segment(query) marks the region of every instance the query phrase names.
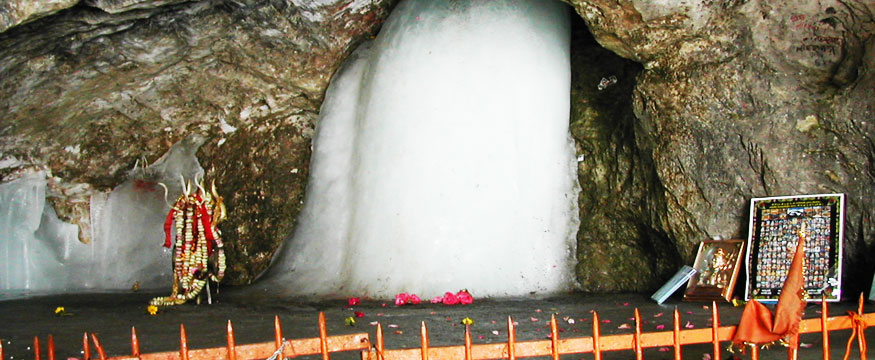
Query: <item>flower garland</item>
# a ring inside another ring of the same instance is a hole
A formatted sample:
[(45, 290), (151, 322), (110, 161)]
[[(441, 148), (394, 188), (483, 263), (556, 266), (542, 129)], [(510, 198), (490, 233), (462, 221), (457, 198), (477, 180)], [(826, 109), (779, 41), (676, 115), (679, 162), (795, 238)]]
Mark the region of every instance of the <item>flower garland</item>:
[[(166, 297), (158, 297), (151, 300), (149, 305), (160, 306), (179, 305), (199, 296), (207, 281), (220, 282), (224, 275), (226, 263), (222, 240), (217, 225), (225, 219), (225, 208), (222, 197), (217, 194), (214, 181), (209, 193), (198, 183), (198, 191), (192, 192), (191, 184), (184, 184), (184, 192), (177, 200), (168, 214), (164, 224), (165, 238), (164, 247), (171, 247), (171, 228), (174, 232), (174, 277), (171, 295)], [(210, 265), (214, 265), (215, 269), (211, 269)]]

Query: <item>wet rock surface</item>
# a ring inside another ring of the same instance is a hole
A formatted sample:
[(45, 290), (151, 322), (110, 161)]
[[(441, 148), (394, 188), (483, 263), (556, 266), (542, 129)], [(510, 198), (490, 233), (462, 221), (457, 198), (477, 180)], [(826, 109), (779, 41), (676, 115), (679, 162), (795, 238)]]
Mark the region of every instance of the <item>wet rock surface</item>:
[[(746, 238), (750, 197), (829, 193), (847, 193), (847, 216), (845, 224), (845, 270), (845, 285), (851, 292), (868, 289), (872, 271), (873, 223), (873, 150), (873, 99), (864, 99), (875, 87), (873, 47), (873, 5), (866, 2), (827, 2), (705, 1), (685, 6), (658, 2), (572, 1), (599, 44), (621, 56), (644, 65), (631, 92), (634, 119), (622, 114), (593, 119), (604, 128), (624, 129), (635, 140), (594, 142), (593, 153), (590, 173), (617, 174), (612, 186), (581, 200), (581, 215), (590, 213), (594, 222), (601, 222), (592, 236), (615, 246), (601, 246), (599, 241), (580, 241), (578, 273), (585, 289), (639, 287), (637, 279), (652, 269), (667, 269), (652, 258), (674, 254), (684, 263), (691, 263), (698, 242), (713, 237)], [(607, 207), (616, 214), (628, 214), (622, 222), (620, 216), (599, 217), (603, 203), (621, 204)], [(602, 286), (584, 280), (592, 277), (604, 280)], [(608, 270), (596, 265), (607, 261), (613, 264)], [(625, 266), (607, 259), (626, 258)], [(594, 78), (581, 85), (592, 87)], [(621, 161), (598, 160), (615, 157)], [(627, 271), (639, 267), (647, 271)]]
[[(675, 308), (680, 316), (679, 329), (708, 329), (711, 324), (711, 303), (683, 302), (676, 296), (660, 306), (640, 294), (595, 295), (576, 293), (545, 297), (530, 297), (495, 299), (477, 299), (470, 305), (427, 304), (395, 306), (391, 299), (362, 299), (361, 305), (349, 307), (346, 300), (316, 302), (252, 292), (244, 289), (225, 289), (213, 296), (214, 304), (190, 304), (160, 309), (154, 316), (145, 312), (149, 297), (165, 294), (83, 294), (0, 301), (0, 337), (7, 360), (33, 358), (33, 336), (39, 336), (44, 357), (47, 334), (52, 333), (58, 358), (80, 357), (82, 333), (96, 334), (109, 357), (129, 354), (131, 327), (136, 327), (142, 353), (178, 351), (180, 323), (185, 326), (189, 349), (225, 348), (227, 321), (232, 321), (237, 346), (274, 341), (274, 315), (279, 317), (284, 339), (318, 338), (317, 318), (319, 312), (325, 312), (328, 335), (366, 333), (375, 342), (375, 321), (382, 325), (387, 349), (416, 348), (420, 347), (420, 325), (424, 321), (428, 327), (430, 347), (464, 345), (464, 326), (460, 322), (467, 317), (472, 318), (472, 344), (507, 343), (507, 320), (510, 316), (516, 323), (516, 341), (548, 340), (550, 315), (556, 315), (560, 339), (583, 338), (592, 335), (593, 311), (599, 315), (601, 335), (630, 334), (634, 332), (634, 310), (639, 308), (642, 332), (672, 331)], [(800, 359), (820, 358), (822, 335), (815, 333), (801, 336)], [(742, 308), (719, 302), (720, 325), (737, 325)], [(682, 351), (684, 359), (700, 359), (713, 352), (712, 344), (685, 345)], [(832, 345), (831, 358), (841, 358), (850, 330), (832, 332), (830, 339)], [(674, 359), (669, 346), (644, 349), (645, 359)], [(842, 316), (857, 306), (854, 302), (832, 303), (828, 316)], [(783, 346), (761, 351), (760, 359), (786, 359), (787, 353)], [(603, 352), (603, 359), (628, 359), (634, 357), (633, 351)], [(806, 307), (805, 318), (819, 318), (819, 303)], [(331, 354), (335, 359), (361, 359), (358, 352)], [(364, 315), (351, 326), (346, 325), (345, 319), (357, 311)], [(62, 305), (69, 316), (56, 316), (53, 310)], [(722, 343), (722, 358), (729, 358), (728, 343)], [(875, 328), (866, 329), (867, 336), (875, 336)], [(592, 355), (574, 355), (588, 359)], [(858, 358), (855, 348), (851, 358)], [(93, 346), (90, 354), (97, 356)]]

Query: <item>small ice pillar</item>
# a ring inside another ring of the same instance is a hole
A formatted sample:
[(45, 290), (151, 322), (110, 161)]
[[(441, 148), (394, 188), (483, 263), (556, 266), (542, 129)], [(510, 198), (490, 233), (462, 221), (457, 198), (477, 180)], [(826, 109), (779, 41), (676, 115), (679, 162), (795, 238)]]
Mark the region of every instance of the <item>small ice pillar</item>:
[(286, 293), (327, 295), (390, 296), (399, 292), (412, 292), (428, 297), (467, 288), (476, 296), (512, 295), (561, 291), (573, 287), (572, 262), (578, 221), (576, 167), (572, 140), (569, 135), (570, 59), (570, 30), (568, 6), (553, 0), (454, 1), (409, 0), (398, 5), (374, 41), (359, 48), (335, 76), (322, 107), (314, 145), (310, 183), (296, 232), (283, 248), (270, 271), (267, 284)]

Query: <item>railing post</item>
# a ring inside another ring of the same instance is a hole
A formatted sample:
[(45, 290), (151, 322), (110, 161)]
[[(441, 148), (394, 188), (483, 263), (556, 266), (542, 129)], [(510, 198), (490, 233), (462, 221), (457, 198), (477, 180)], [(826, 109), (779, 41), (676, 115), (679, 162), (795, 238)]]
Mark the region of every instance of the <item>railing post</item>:
[(421, 329), (420, 333), (421, 337), (421, 360), (428, 360), (428, 354), (429, 344), (428, 331), (426, 325), (423, 320), (421, 323)]
[(558, 327), (556, 321), (555, 314), (551, 314), (551, 319), (550, 325), (551, 331), (551, 351), (553, 360), (559, 360), (560, 353), (559, 344), (559, 338)]
[(377, 351), (377, 360), (384, 360), (384, 341), (382, 325), (378, 322), (376, 330), (376, 342), (375, 347)]
[(593, 347), (594, 360), (601, 360), (600, 337), (600, 329), (599, 318), (597, 312), (593, 311), (593, 333), (592, 337)]
[(54, 344), (53, 337), (50, 333), (48, 336), (47, 343), (47, 354), (48, 360), (55, 360), (55, 349)]
[(830, 354), (829, 349), (830, 345), (829, 338), (829, 331), (827, 326), (828, 312), (828, 305), (825, 294), (822, 294), (821, 305), (821, 324), (822, 346), (822, 360), (830, 360)]
[(680, 316), (677, 307), (675, 307), (673, 315), (673, 336), (674, 360), (682, 360), (680, 341)]
[[(279, 349), (282, 345), (283, 340), (281, 326), (279, 318), (276, 314), (275, 317), (274, 321), (275, 339), (275, 345), (276, 349)], [(285, 358), (284, 353), (285, 353), (284, 348), (282, 352), (280, 355), (281, 358)]]
[[(859, 327), (858, 336), (858, 343), (860, 351), (860, 360), (867, 360), (867, 349), (865, 337), (865, 332), (863, 327)], [(862, 317), (864, 309), (864, 305), (865, 299), (863, 294), (861, 291), (858, 303), (857, 316)], [(857, 322), (853, 326), (858, 327)]]
[(180, 324), (180, 359), (183, 360), (189, 360), (188, 355), (187, 335), (184, 326), (184, 324)]
[(515, 351), (515, 329), (512, 318), (508, 317), (507, 323), (508, 337), (508, 360), (516, 360)]
[(635, 308), (634, 313), (635, 325), (634, 334), (634, 338), (633, 342), (636, 360), (643, 360), (643, 354), (641, 342), (641, 321), (640, 314), (638, 308)]
[(712, 301), (712, 335), (713, 353), (712, 360), (721, 360), (721, 353), (720, 342), (718, 337), (719, 319), (719, 314), (716, 301)]
[(236, 360), (236, 347), (233, 329), (232, 322), (228, 319), (227, 326), (226, 334), (227, 344), (227, 360)]
[(34, 359), (36, 360), (40, 360), (41, 356), (40, 351), (40, 345), (38, 337), (35, 336), (34, 339), (33, 347), (34, 351)]
[(89, 360), (91, 359), (90, 350), (87, 333), (83, 333), (82, 346), (83, 356), (83, 360)]
[[(101, 360), (106, 360), (106, 355), (104, 349), (103, 349), (97, 336), (95, 333), (92, 333), (91, 336), (96, 350), (98, 354), (98, 358)], [(182, 360), (186, 360), (188, 359), (184, 359)]]
[[(470, 325), (466, 323), (465, 328), (465, 360), (471, 360), (473, 359), (472, 354), (472, 341), (470, 329)], [(0, 360), (2, 360), (2, 358), (0, 358)]]
[(138, 357), (138, 359), (140, 355), (140, 351), (138, 337), (134, 326), (131, 329), (131, 338), (132, 356), (134, 357)]
[(327, 327), (324, 312), (320, 312), (318, 318), (318, 325), (320, 341), (320, 347), (323, 360), (329, 360), (330, 356), (329, 355), (327, 339)]

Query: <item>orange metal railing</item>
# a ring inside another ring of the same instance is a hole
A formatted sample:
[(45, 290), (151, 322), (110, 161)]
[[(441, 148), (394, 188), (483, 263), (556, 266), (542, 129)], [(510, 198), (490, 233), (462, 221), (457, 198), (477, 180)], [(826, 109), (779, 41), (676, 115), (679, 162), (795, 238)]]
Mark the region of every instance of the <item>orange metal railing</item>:
[[(633, 350), (637, 359), (643, 359), (643, 349), (655, 347), (672, 347), (675, 359), (682, 359), (682, 345), (711, 343), (713, 347), (712, 359), (721, 360), (721, 342), (730, 341), (737, 326), (720, 326), (717, 305), (715, 301), (712, 305), (712, 324), (710, 329), (696, 329), (680, 330), (681, 317), (678, 311), (674, 310), (672, 330), (642, 333), (640, 312), (635, 308), (634, 318), (636, 325), (632, 334), (602, 335), (598, 314), (593, 312), (591, 337), (560, 339), (555, 315), (550, 318), (550, 340), (517, 341), (513, 318), (508, 317), (507, 324), (508, 337), (506, 343), (472, 344), (470, 325), (465, 326), (464, 346), (430, 346), (427, 325), (422, 321), (420, 348), (385, 349), (382, 325), (377, 323), (375, 341), (371, 343), (367, 333), (336, 336), (327, 336), (325, 316), (320, 311), (318, 319), (319, 336), (315, 338), (283, 340), (279, 318), (275, 316), (274, 327), (275, 337), (273, 342), (242, 345), (235, 345), (233, 326), (229, 320), (227, 326), (227, 345), (223, 347), (200, 349), (189, 349), (185, 327), (180, 324), (180, 346), (178, 351), (141, 354), (136, 330), (132, 327), (130, 356), (107, 357), (96, 334), (90, 335), (98, 359), (124, 360), (135, 359), (149, 360), (266, 359), (278, 352), (278, 359), (308, 355), (321, 355), (323, 360), (329, 360), (331, 352), (360, 351), (363, 360), (469, 360), (507, 359), (541, 356), (559, 360), (560, 355), (592, 353), (596, 360), (601, 360), (603, 351)], [(867, 323), (875, 323), (875, 313), (863, 314), (864, 299), (861, 294), (857, 311), (845, 316), (828, 317), (828, 303), (821, 302), (822, 317), (802, 320), (800, 324), (800, 334), (821, 332), (822, 336), (822, 359), (830, 360), (829, 332), (835, 330), (852, 329), (846, 351), (850, 350), (856, 338), (861, 360), (867, 360), (864, 330)], [(82, 339), (83, 360), (93, 360), (87, 332)], [(47, 338), (47, 356), (49, 360), (55, 360), (54, 340), (50, 334)], [(41, 360), (40, 338), (34, 337), (34, 358)], [(752, 346), (750, 355), (753, 360), (759, 360), (759, 349)], [(788, 349), (788, 359), (796, 359), (798, 354), (794, 349)], [(5, 360), (2, 344), (0, 340), (0, 360)]]

